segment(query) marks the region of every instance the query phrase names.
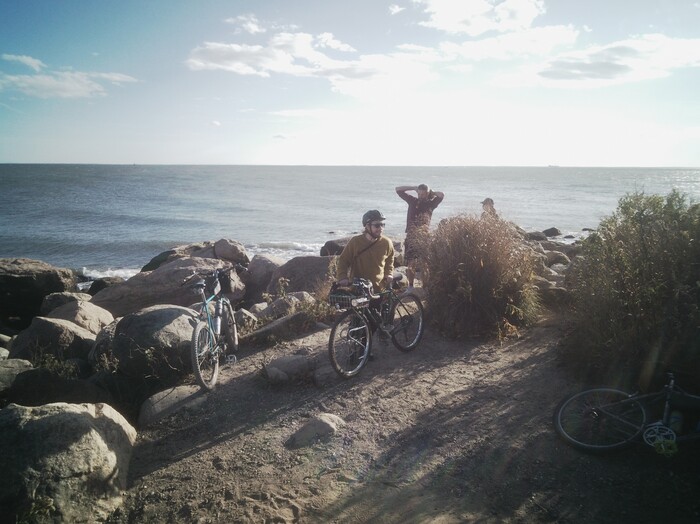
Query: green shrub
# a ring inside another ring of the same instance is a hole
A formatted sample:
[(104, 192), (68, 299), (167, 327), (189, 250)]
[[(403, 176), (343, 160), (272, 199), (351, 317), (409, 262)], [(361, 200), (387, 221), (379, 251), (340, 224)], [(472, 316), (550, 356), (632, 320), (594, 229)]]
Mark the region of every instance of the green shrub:
[(532, 252), (523, 245), (521, 237), (509, 223), (496, 219), (481, 219), (467, 215), (460, 215), (441, 221), (424, 250), (430, 277), (424, 283), (428, 299), (428, 310), (431, 320), (447, 335), (452, 337), (494, 335), (501, 338), (517, 332), (517, 328), (535, 320), (539, 311), (538, 295), (532, 284), (534, 262)]
[(613, 215), (602, 220), (599, 229), (584, 242), (580, 259), (573, 274), (574, 330), (566, 346), (568, 359), (579, 369), (587, 370), (593, 377), (608, 379), (619, 373), (638, 379), (648, 376), (661, 368), (681, 368), (699, 376), (700, 276), (700, 206), (688, 202), (686, 197), (675, 191), (666, 196), (648, 196), (638, 192), (623, 197)]

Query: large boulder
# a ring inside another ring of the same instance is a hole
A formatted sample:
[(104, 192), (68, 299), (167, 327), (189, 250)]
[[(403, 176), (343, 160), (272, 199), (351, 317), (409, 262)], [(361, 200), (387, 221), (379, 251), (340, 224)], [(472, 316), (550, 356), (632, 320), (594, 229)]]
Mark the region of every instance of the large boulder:
[(29, 325), (32, 318), (40, 314), (40, 310), (44, 296), (55, 292), (74, 291), (76, 283), (75, 274), (70, 269), (58, 268), (40, 261), (29, 259), (22, 259), (0, 258), (0, 322), (21, 329)]
[(13, 339), (10, 351), (10, 358), (19, 358), (34, 361), (39, 360), (44, 356), (51, 355), (62, 361), (72, 358), (86, 359), (95, 341), (95, 334), (68, 320), (42, 317), (35, 317), (29, 327), (20, 333)]
[(91, 299), (91, 295), (86, 293), (74, 292), (56, 292), (48, 295), (43, 299), (39, 314), (42, 316), (46, 316), (53, 310), (70, 302), (75, 302), (79, 300), (88, 301)]
[(53, 372), (45, 368), (28, 369), (17, 374), (12, 383), (2, 394), (4, 402), (10, 402), (27, 406), (37, 406), (57, 402), (82, 403), (112, 403), (113, 398), (109, 392), (88, 380), (66, 377)]
[(275, 271), (285, 263), (284, 259), (269, 255), (255, 255), (248, 266), (248, 270), (243, 274), (242, 278), (245, 284), (245, 295), (244, 299), (246, 303), (253, 304), (261, 301), (263, 293), (267, 291), (267, 288)]
[[(11, 404), (0, 411), (0, 447), (3, 451), (3, 473), (0, 477), (0, 512), (4, 521), (11, 522), (26, 520), (36, 522), (94, 522), (103, 521), (122, 504), (121, 491), (126, 489), (129, 466), (137, 431), (119, 414), (107, 404), (77, 404), (55, 403), (37, 407), (27, 407)], [(44, 510), (43, 516), (36, 510)]]
[(4, 359), (0, 361), (0, 394), (11, 387), (15, 379), (20, 373), (32, 369), (32, 365), (29, 361), (21, 359)]
[(103, 308), (84, 300), (80, 300), (67, 303), (51, 311), (47, 316), (50, 318), (57, 318), (71, 321), (96, 335), (106, 326), (113, 322), (114, 318), (110, 312)]
[[(198, 295), (187, 285), (183, 286), (183, 281), (193, 273), (207, 273), (217, 269), (231, 267), (231, 264), (217, 259), (192, 257), (193, 258), (178, 258), (159, 267), (153, 271), (139, 273), (121, 284), (114, 285), (102, 290), (92, 297), (91, 302), (111, 312), (115, 317), (129, 314), (154, 305), (167, 304), (187, 306), (199, 300)], [(240, 300), (245, 292), (245, 286), (235, 272), (231, 270), (230, 277), (230, 290), (224, 290), (227, 297), (233, 302)]]
[(322, 247), (320, 251), (320, 256), (328, 256), (339, 255), (343, 250), (349, 241), (353, 236), (348, 236), (342, 238), (334, 239), (327, 241)]
[(153, 379), (166, 386), (174, 385), (185, 375), (191, 371), (190, 349), (193, 330), (197, 320), (196, 312), (188, 308), (171, 305), (158, 305), (125, 316), (117, 323), (112, 344), (112, 354), (118, 362), (118, 370), (128, 377), (136, 379)]
[(142, 269), (143, 272), (152, 271), (167, 263), (179, 258), (188, 258), (193, 257), (219, 259), (234, 264), (238, 263), (244, 265), (248, 264), (249, 258), (243, 244), (231, 239), (221, 239), (215, 242), (209, 241), (198, 243), (179, 246), (159, 254), (146, 264)]
[(332, 277), (333, 267), (336, 257), (308, 256), (300, 256), (290, 260), (275, 270), (268, 285), (267, 292), (271, 294), (279, 294), (280, 279), (284, 277), (288, 282), (285, 292), (304, 291), (313, 292), (322, 286), (325, 281)]
[(111, 277), (102, 277), (97, 279), (92, 282), (88, 290), (88, 295), (93, 296), (101, 290), (114, 285), (123, 283), (125, 280), (123, 277), (113, 276)]

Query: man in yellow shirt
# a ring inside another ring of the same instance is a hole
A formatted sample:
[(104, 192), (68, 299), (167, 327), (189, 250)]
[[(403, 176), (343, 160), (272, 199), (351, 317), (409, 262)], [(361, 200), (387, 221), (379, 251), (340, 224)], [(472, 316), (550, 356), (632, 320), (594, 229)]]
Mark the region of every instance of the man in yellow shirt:
[(353, 278), (365, 278), (371, 282), (375, 290), (389, 288), (393, 279), (394, 261), (394, 251), (393, 242), (382, 234), (385, 224), (385, 217), (379, 210), (369, 210), (362, 216), (363, 233), (352, 238), (338, 257), (336, 279), (340, 285), (346, 285), (352, 282)]

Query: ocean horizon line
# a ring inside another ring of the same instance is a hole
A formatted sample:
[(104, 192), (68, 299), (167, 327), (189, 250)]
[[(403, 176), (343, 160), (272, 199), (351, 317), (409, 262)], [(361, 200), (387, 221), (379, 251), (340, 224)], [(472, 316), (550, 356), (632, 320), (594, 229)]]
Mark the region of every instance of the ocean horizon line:
[(700, 166), (677, 166), (625, 165), (577, 165), (555, 164), (540, 164), (524, 165), (520, 164), (478, 165), (446, 164), (442, 165), (436, 164), (407, 165), (395, 164), (282, 164), (266, 163), (262, 164), (232, 163), (151, 163), (147, 162), (125, 163), (99, 162), (0, 162), (1, 166), (11, 166), (15, 165), (26, 166), (49, 166), (53, 165), (64, 166), (108, 166), (120, 167), (139, 166), (156, 167), (160, 166), (203, 167), (286, 167), (303, 168), (307, 167), (330, 168), (338, 168), (342, 167), (353, 168), (400, 168), (404, 169), (417, 168), (514, 168), (583, 169), (643, 169), (647, 170), (662, 169), (679, 169), (698, 170)]

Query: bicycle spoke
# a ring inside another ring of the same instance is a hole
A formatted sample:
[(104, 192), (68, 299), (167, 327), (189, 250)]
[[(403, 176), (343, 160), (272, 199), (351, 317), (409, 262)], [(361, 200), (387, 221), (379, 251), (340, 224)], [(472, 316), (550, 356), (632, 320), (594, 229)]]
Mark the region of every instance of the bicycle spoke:
[(391, 333), (392, 341), (397, 348), (403, 351), (409, 351), (415, 348), (419, 343), (423, 333), (423, 309), (420, 300), (414, 295), (409, 294), (402, 297), (394, 305), (391, 312), (392, 324)]
[(195, 328), (193, 335), (191, 346), (191, 356), (193, 372), (200, 386), (206, 389), (212, 389), (217, 382), (219, 370), (219, 347), (211, 331), (206, 322), (199, 322)]
[(348, 377), (356, 375), (366, 363), (371, 342), (371, 336), (369, 328), (363, 317), (352, 309), (341, 315), (331, 330), (329, 341), (329, 354), (332, 365), (338, 374), (344, 377)]
[(558, 433), (573, 446), (589, 451), (602, 451), (616, 449), (626, 446), (639, 436), (646, 422), (646, 412), (641, 404), (623, 392), (612, 389), (599, 388), (582, 392), (565, 399), (555, 411), (554, 422)]

